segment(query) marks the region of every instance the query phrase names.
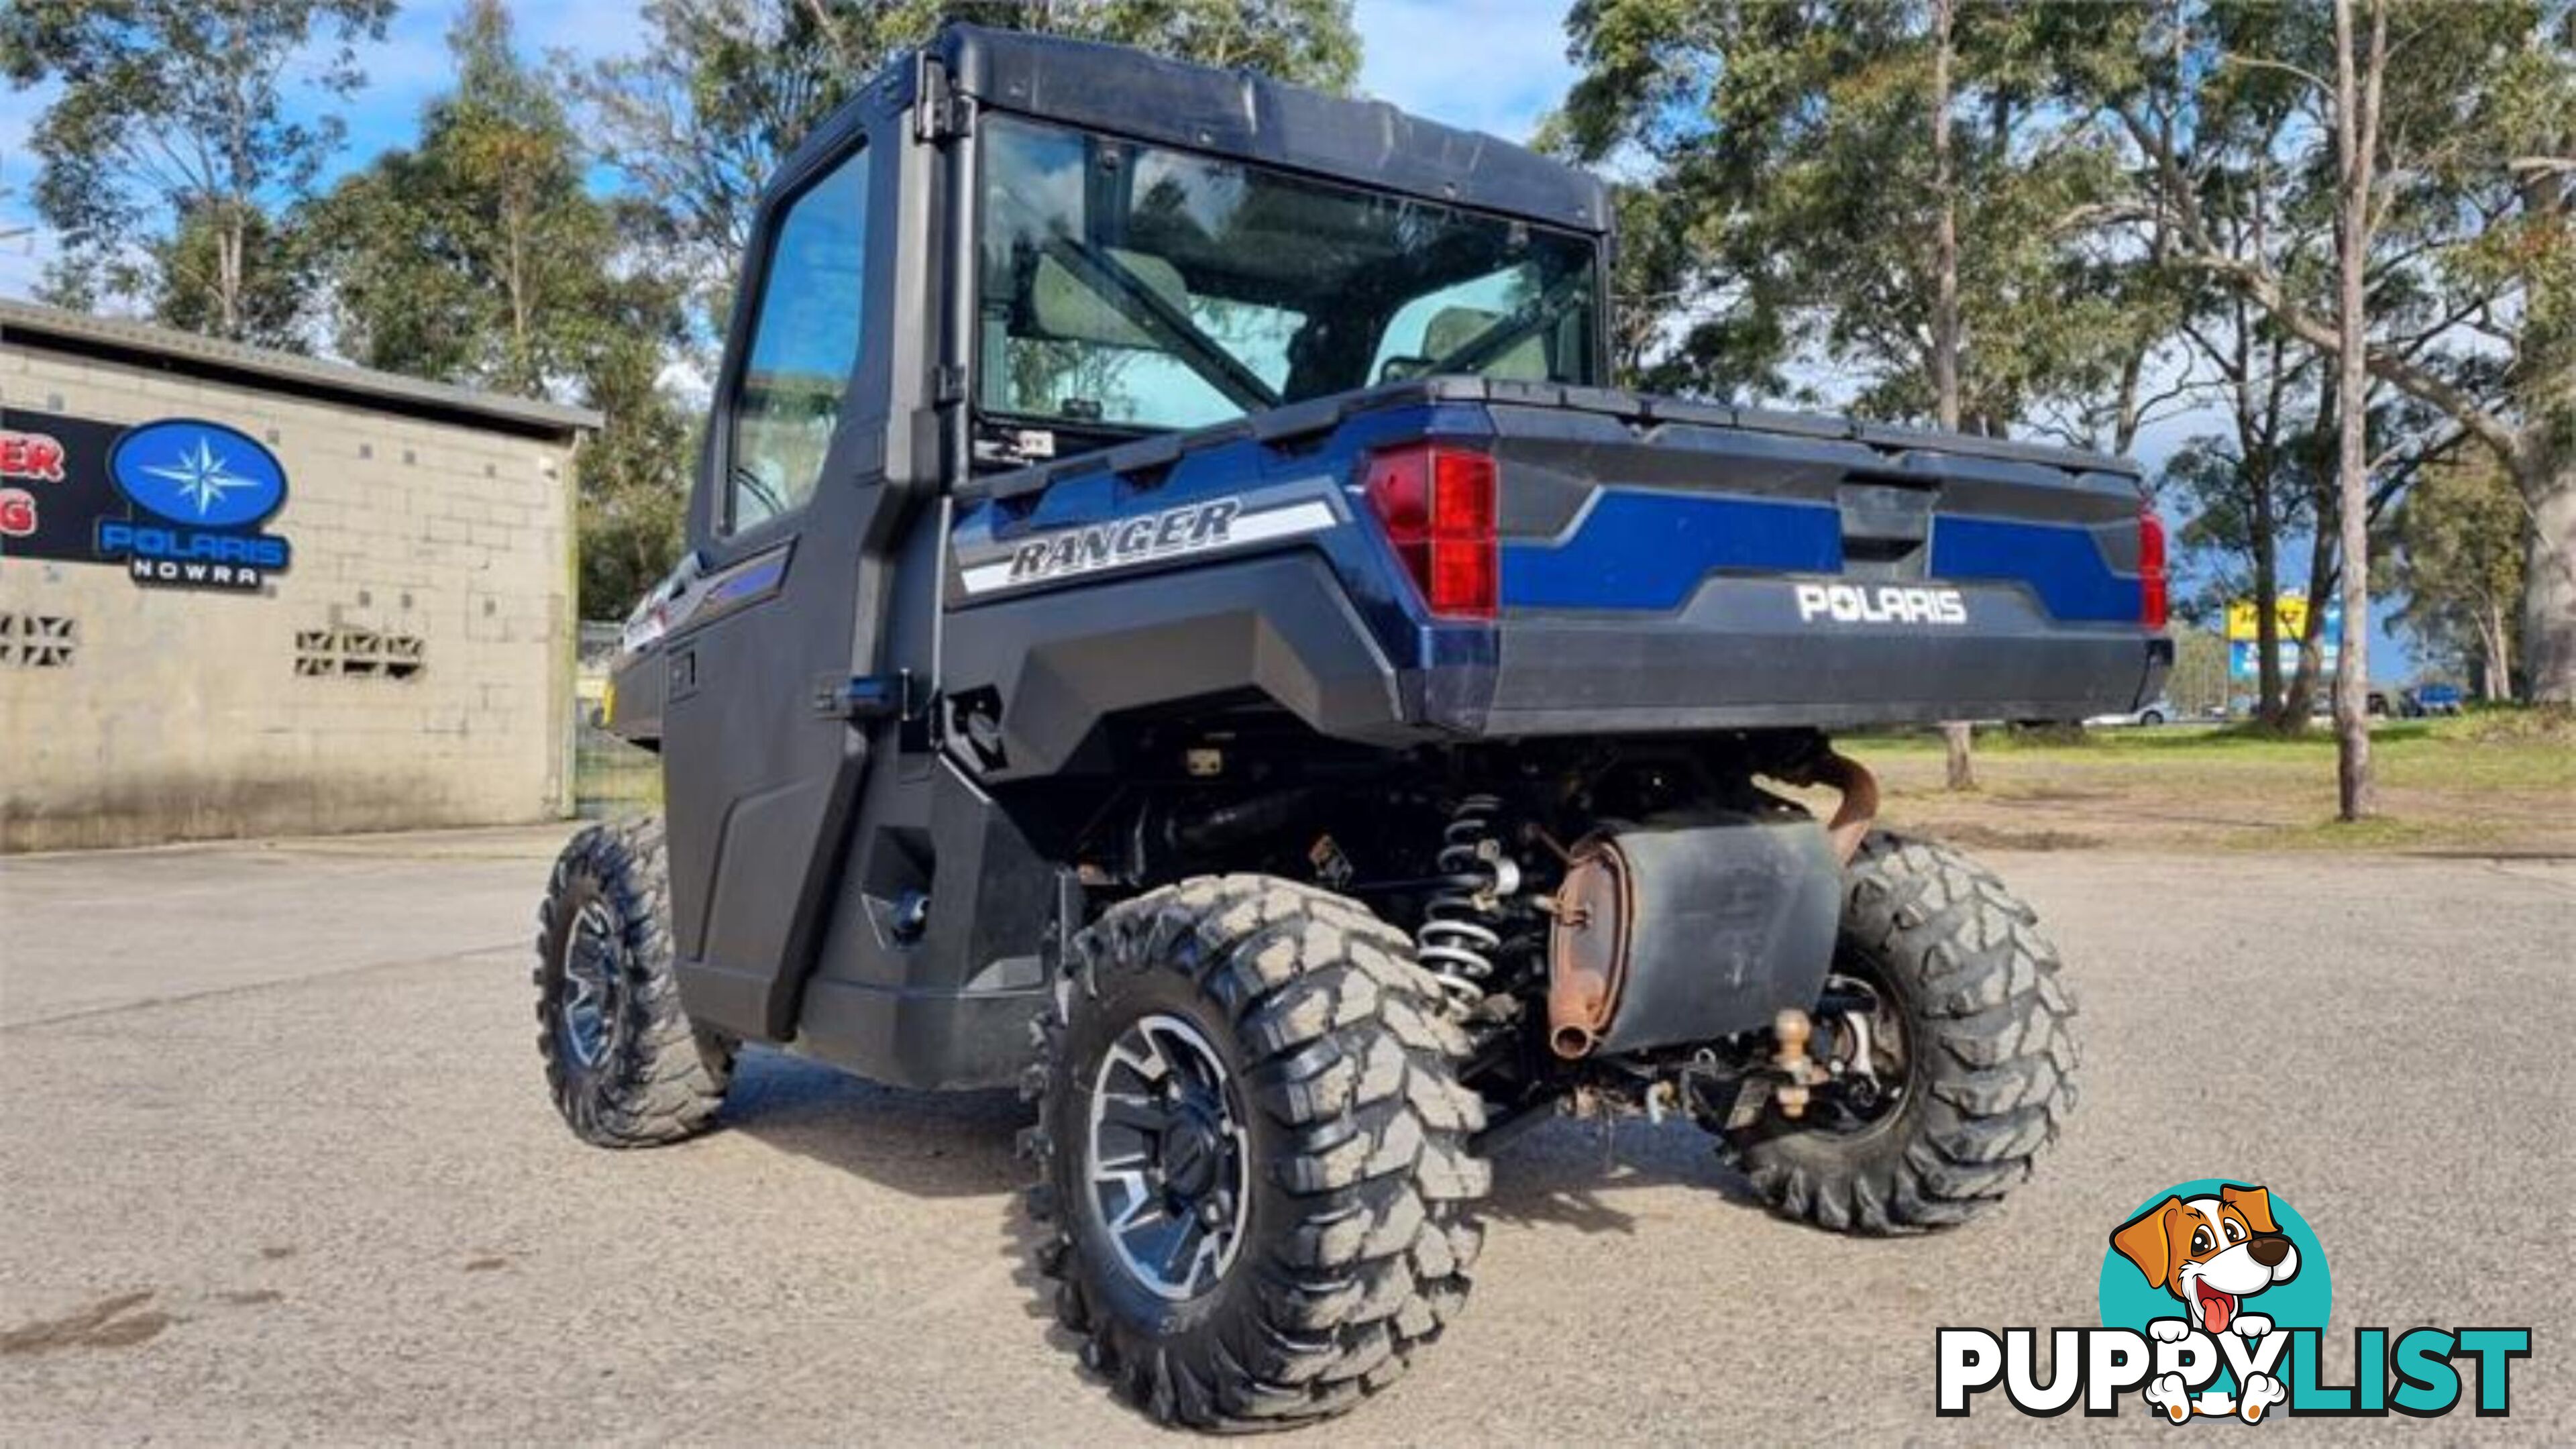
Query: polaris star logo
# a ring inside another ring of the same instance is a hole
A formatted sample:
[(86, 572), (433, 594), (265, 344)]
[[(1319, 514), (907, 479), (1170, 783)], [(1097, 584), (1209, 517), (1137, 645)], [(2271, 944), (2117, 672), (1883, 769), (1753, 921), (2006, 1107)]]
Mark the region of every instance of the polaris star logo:
[(1810, 622), (1822, 615), (1837, 623), (1964, 625), (1968, 619), (1963, 595), (1955, 588), (1891, 585), (1866, 588), (1857, 585), (1804, 583), (1794, 586), (1800, 622)]
[(968, 594), (1129, 567), (1208, 550), (1319, 531), (1333, 526), (1337, 519), (1329, 504), (1315, 498), (1249, 511), (1240, 497), (1223, 497), (1139, 515), (1033, 535), (1008, 545), (1008, 556), (970, 563), (960, 574)]

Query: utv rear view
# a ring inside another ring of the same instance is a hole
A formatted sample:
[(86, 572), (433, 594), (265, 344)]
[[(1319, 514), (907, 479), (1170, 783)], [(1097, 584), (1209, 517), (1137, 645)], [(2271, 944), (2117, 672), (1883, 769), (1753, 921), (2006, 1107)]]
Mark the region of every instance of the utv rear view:
[(1872, 829), (1877, 787), (1828, 732), (1961, 718), (2080, 719), (2153, 699), (2167, 665), (2162, 535), (2127, 464), (2075, 452), (1637, 395), (1606, 386), (1608, 195), (1596, 179), (1517, 148), (1360, 103), (1086, 44), (956, 26), (873, 82), (786, 165), (765, 200), (732, 323), (681, 566), (629, 619), (608, 713), (613, 729), (663, 753), (667, 818), (590, 828), (565, 848), (543, 906), (536, 972), (548, 1084), (578, 1135), (614, 1147), (678, 1140), (715, 1120), (739, 1044), (769, 1043), (905, 1088), (1021, 1088), (1041, 1267), (1088, 1361), (1155, 1418), (1209, 1429), (1330, 1416), (1392, 1382), (1465, 1303), (1496, 1144), (1563, 1111), (1695, 1121), (1784, 1215), (1885, 1234), (1964, 1222), (2023, 1179), (2074, 1103), (2072, 1005), (2031, 912), (1956, 851)]

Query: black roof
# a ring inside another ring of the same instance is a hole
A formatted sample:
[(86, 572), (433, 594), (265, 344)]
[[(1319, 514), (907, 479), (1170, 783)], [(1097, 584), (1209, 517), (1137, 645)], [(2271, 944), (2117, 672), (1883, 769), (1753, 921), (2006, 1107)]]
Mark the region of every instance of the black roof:
[(1175, 145), (1593, 232), (1607, 231), (1611, 212), (1607, 185), (1593, 174), (1500, 139), (1411, 116), (1384, 102), (1341, 98), (1245, 72), (1220, 70), (1161, 58), (1128, 48), (1030, 33), (951, 23), (927, 47), (946, 65), (958, 88), (985, 106), (1040, 116), (1143, 140)]

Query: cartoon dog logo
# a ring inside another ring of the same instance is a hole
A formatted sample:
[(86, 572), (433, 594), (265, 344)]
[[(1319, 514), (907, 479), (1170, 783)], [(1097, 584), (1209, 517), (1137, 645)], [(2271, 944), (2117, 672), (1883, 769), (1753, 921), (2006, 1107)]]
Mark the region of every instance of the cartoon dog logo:
[[(2147, 1324), (2150, 1335), (2160, 1342), (2179, 1342), (2196, 1329), (2211, 1335), (2233, 1332), (2249, 1342), (2274, 1328), (2268, 1315), (2246, 1311), (2244, 1301), (2297, 1275), (2298, 1251), (2275, 1224), (2266, 1188), (2224, 1184), (2215, 1196), (2169, 1197), (2112, 1232), (2110, 1245), (2137, 1267), (2151, 1285), (2168, 1291), (2185, 1306), (2187, 1317), (2156, 1319)], [(2222, 1391), (2205, 1392), (2194, 1405), (2180, 1374), (2168, 1374), (2146, 1386), (2143, 1396), (2178, 1424), (2196, 1412), (2215, 1415), (2235, 1413), (2249, 1423), (2260, 1421), (2264, 1408), (2286, 1397), (2286, 1390), (2265, 1373), (2250, 1373), (2233, 1399)]]

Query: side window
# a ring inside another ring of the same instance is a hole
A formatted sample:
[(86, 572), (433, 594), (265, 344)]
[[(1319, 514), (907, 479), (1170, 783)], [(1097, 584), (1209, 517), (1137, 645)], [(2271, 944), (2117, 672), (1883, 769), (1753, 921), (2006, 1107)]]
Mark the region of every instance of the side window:
[(857, 354), (863, 319), (868, 156), (861, 150), (840, 162), (792, 199), (775, 229), (742, 373), (731, 402), (725, 529), (736, 532), (801, 507), (815, 491)]

